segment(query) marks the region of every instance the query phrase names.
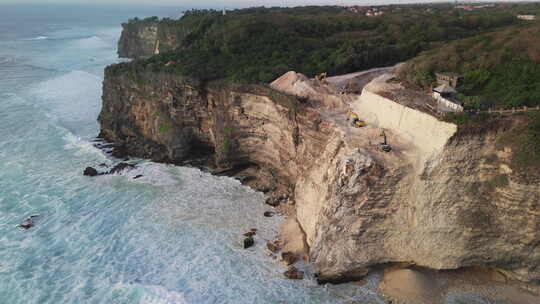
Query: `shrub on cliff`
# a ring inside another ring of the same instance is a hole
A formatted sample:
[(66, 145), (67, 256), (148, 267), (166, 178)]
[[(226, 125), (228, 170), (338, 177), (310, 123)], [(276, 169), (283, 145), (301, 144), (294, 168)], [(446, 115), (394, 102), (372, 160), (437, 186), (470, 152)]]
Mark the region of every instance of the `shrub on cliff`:
[(521, 144), (517, 150), (515, 154), (515, 162), (522, 166), (526, 166), (535, 165), (537, 169), (540, 167), (540, 113), (536, 112), (529, 115), (531, 119), (528, 123), (523, 133), (519, 134)]
[(434, 73), (445, 71), (457, 72), (463, 76), (462, 85), (457, 89), (469, 106), (476, 108), (486, 108), (501, 105), (507, 107), (535, 106), (540, 104), (540, 40), (536, 38), (540, 33), (540, 23), (517, 26), (497, 32), (482, 35), (448, 44), (438, 49), (429, 51), (408, 62), (401, 72), (401, 78), (425, 88), (435, 85)]

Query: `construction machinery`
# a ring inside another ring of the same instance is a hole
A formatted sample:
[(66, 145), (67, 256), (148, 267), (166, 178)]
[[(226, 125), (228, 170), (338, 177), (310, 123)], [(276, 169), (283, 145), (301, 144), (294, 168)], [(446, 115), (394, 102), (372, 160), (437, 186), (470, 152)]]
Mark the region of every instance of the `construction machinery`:
[(384, 129), (382, 129), (381, 132), (381, 137), (383, 137), (383, 142), (381, 144), (381, 151), (385, 152), (387, 153), (392, 151), (392, 147), (387, 143), (387, 139), (386, 134)]
[(320, 74), (315, 76), (315, 80), (323, 84), (328, 84), (327, 80), (326, 82), (327, 72), (323, 72), (325, 73), (320, 73)]
[(360, 120), (358, 114), (349, 110), (348, 114), (347, 115), (347, 121), (350, 121), (352, 126), (358, 128), (364, 127), (367, 125), (364, 120)]

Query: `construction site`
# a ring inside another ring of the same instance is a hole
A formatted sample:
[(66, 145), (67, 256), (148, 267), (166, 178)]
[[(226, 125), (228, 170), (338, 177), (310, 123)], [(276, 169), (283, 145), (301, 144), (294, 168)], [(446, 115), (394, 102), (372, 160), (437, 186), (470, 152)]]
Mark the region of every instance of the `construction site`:
[(428, 94), (405, 87), (397, 81), (394, 73), (399, 65), (393, 67), (379, 68), (343, 75), (328, 77), (323, 73), (310, 79), (303, 75), (290, 71), (270, 84), (274, 89), (298, 96), (310, 103), (313, 108), (318, 109), (320, 116), (339, 129), (348, 146), (371, 151), (373, 156), (388, 163), (396, 163), (411, 162), (418, 170), (422, 170), (426, 161), (442, 150), (447, 141), (458, 130), (455, 125), (439, 120), (440, 116), (437, 110), (437, 100)]

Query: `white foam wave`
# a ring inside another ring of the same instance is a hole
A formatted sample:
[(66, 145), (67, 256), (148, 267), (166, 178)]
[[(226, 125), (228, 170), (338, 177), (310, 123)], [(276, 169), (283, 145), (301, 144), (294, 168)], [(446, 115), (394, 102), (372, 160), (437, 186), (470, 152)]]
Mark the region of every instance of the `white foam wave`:
[(100, 49), (109, 48), (111, 47), (111, 43), (105, 40), (100, 37), (93, 35), (95, 36), (93, 36), (75, 41), (75, 47), (87, 50), (90, 49)]
[(49, 38), (48, 36), (37, 36), (37, 37), (26, 39), (24, 40), (31, 41), (45, 40)]
[[(125, 170), (114, 175), (120, 175), (132, 179), (134, 183), (143, 184), (147, 184), (157, 186), (170, 186), (177, 185), (179, 181), (172, 172), (176, 166), (155, 163), (151, 162), (142, 162), (138, 163), (136, 168), (131, 170)], [(135, 177), (139, 177), (136, 180)], [(138, 176), (142, 175), (142, 177)]]
[(117, 42), (120, 36), (122, 31), (122, 27), (114, 27), (110, 28), (106, 28), (101, 30), (96, 31), (96, 35), (109, 43), (115, 46), (117, 45)]
[(38, 104), (61, 121), (67, 123), (70, 129), (77, 134), (85, 133), (91, 128), (95, 128), (95, 120), (99, 113), (101, 106), (101, 78), (87, 72), (75, 70), (65, 75), (42, 82), (30, 90), (30, 94), (36, 98), (39, 102)]
[(0, 65), (5, 64), (12, 63), (14, 60), (14, 58), (6, 56), (0, 56)]
[(90, 153), (97, 155), (99, 155), (102, 160), (106, 162), (107, 158), (100, 149), (96, 148), (92, 143), (80, 137), (73, 134), (74, 133), (69, 133), (64, 136), (66, 143), (63, 147), (67, 150), (73, 150), (75, 149), (79, 151), (74, 155), (80, 155)]
[(179, 292), (169, 290), (162, 286), (143, 286), (144, 290), (146, 291), (141, 300), (141, 304), (186, 304), (188, 303), (185, 299), (184, 295)]

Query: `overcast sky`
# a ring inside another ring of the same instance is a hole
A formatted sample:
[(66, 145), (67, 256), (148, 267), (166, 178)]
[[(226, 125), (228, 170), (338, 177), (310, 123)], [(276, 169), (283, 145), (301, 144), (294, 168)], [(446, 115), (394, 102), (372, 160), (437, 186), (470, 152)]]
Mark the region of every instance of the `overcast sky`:
[(208, 6), (218, 7), (225, 6), (234, 7), (241, 6), (245, 7), (252, 6), (279, 6), (316, 5), (329, 4), (333, 5), (352, 4), (378, 4), (399, 3), (422, 2), (449, 2), (451, 1), (437, 0), (362, 0), (358, 1), (350, 0), (199, 0), (195, 1), (175, 0), (0, 0), (0, 4), (14, 4), (26, 3), (49, 4), (55, 4), (59, 3), (66, 4), (136, 4), (159, 5), (171, 5), (185, 7)]

